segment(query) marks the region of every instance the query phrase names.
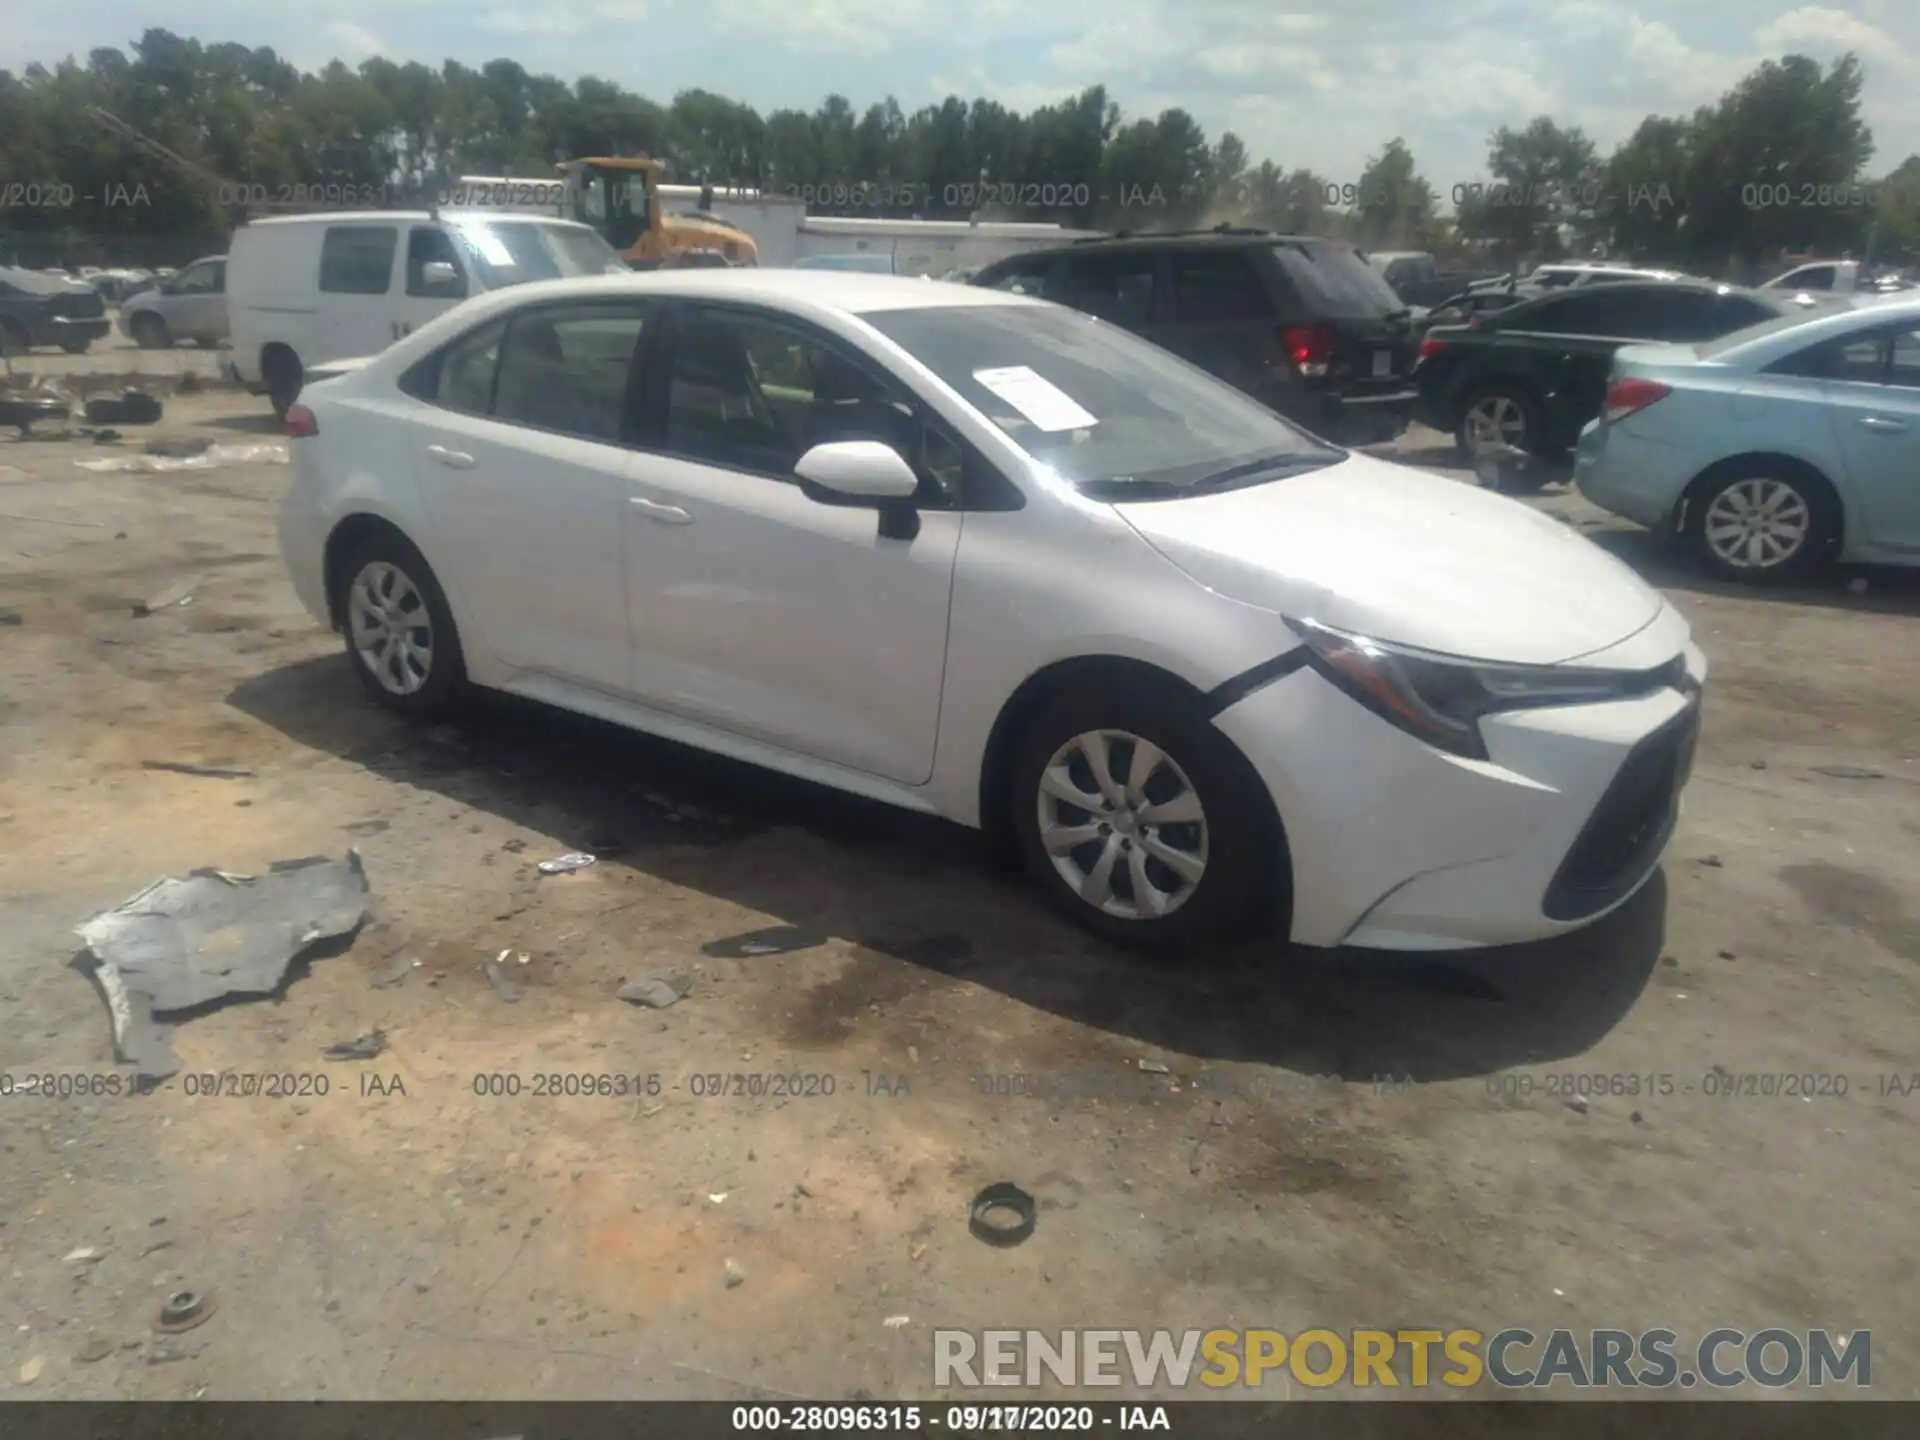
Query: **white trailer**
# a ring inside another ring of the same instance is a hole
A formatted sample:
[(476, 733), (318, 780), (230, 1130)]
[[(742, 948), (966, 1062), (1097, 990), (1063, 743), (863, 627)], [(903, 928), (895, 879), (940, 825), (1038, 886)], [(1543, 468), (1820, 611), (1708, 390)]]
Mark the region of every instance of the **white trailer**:
[(670, 212), (697, 213), (704, 195), (709, 215), (744, 229), (758, 244), (762, 266), (789, 266), (809, 257), (867, 254), (887, 256), (895, 273), (941, 275), (956, 269), (971, 269), (1023, 251), (1060, 245), (1098, 232), (1075, 230), (1053, 224), (808, 216), (801, 200), (749, 189), (672, 184), (659, 186), (660, 199)]
[(847, 254), (883, 254), (891, 257), (895, 274), (940, 276), (954, 270), (970, 270), (1023, 252), (1053, 247), (1104, 233), (1048, 224), (1019, 222), (925, 221), (830, 217), (814, 217), (803, 220), (798, 238), (798, 258)]
[[(805, 205), (800, 199), (762, 193), (758, 190), (713, 186), (704, 213), (743, 230), (757, 245), (762, 266), (790, 267), (799, 256), (798, 237), (805, 214)], [(660, 202), (668, 214), (701, 214), (700, 201), (707, 188), (697, 185), (663, 184), (657, 188)]]

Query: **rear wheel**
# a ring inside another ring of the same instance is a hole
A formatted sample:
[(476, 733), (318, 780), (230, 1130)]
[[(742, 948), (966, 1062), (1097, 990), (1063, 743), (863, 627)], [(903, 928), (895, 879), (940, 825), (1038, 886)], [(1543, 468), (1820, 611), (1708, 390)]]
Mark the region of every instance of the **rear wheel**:
[(343, 567), (342, 619), (349, 659), (364, 685), (378, 702), (399, 714), (422, 719), (436, 717), (453, 707), (465, 685), (464, 659), (455, 625), (444, 595), (427, 563), (415, 548), (396, 533), (382, 533), (357, 545)]
[(61, 341), (61, 348), (67, 353), (73, 355), (80, 355), (87, 352), (92, 343), (91, 339), (81, 338)]
[(1805, 574), (1824, 554), (1836, 521), (1826, 489), (1792, 466), (1758, 463), (1720, 476), (1703, 488), (1689, 507), (1688, 530), (1694, 551), (1720, 577), (1753, 583), (1777, 582)]
[(142, 312), (134, 318), (131, 328), (132, 337), (139, 347), (146, 349), (170, 348), (172, 341), (168, 328), (161, 317), (150, 312)]
[(288, 411), (297, 400), (303, 384), (303, 368), (297, 357), (290, 350), (276, 349), (268, 352), (262, 359), (262, 376), (269, 397), (277, 416), (284, 420)]
[(1237, 751), (1187, 702), (1150, 691), (1116, 686), (1062, 693), (1046, 704), (1030, 726), (1013, 771), (1012, 809), (1026, 865), (1070, 919), (1111, 942), (1164, 954), (1234, 937), (1254, 927), (1262, 907), (1287, 883), (1284, 847), (1276, 844), (1263, 784)]
[(30, 351), (31, 337), (25, 328), (13, 320), (0, 318), (0, 355), (11, 357), (25, 355)]
[(1540, 429), (1538, 406), (1531, 396), (1518, 388), (1496, 385), (1481, 389), (1469, 396), (1456, 425), (1455, 440), (1462, 453), (1470, 460), (1508, 450), (1531, 452), (1538, 440)]

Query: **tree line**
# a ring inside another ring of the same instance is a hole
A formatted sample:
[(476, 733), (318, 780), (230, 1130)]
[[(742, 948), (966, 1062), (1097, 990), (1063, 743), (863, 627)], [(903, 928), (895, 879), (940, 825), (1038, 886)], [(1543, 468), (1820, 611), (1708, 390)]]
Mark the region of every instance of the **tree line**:
[[(0, 242), (23, 263), (174, 263), (225, 245), (237, 200), (311, 196), (317, 203), (418, 200), (462, 174), (551, 176), (556, 161), (571, 156), (653, 154), (679, 182), (751, 187), (802, 197), (815, 214), (1041, 220), (1097, 229), (1160, 230), (1226, 222), (1346, 238), (1363, 245), (1517, 259), (1591, 250), (1712, 270), (1751, 264), (1791, 251), (1900, 257), (1920, 243), (1920, 154), (1876, 174), (1871, 133), (1861, 116), (1862, 63), (1850, 53), (1825, 68), (1800, 55), (1762, 63), (1718, 101), (1684, 117), (1651, 116), (1608, 156), (1581, 130), (1541, 116), (1489, 136), (1484, 179), (1439, 192), (1423, 175), (1405, 138), (1387, 140), (1358, 176), (1338, 177), (1253, 157), (1231, 131), (1212, 139), (1185, 109), (1129, 118), (1102, 85), (1022, 114), (989, 99), (952, 96), (908, 114), (891, 96), (862, 110), (835, 94), (810, 113), (785, 108), (767, 113), (702, 88), (683, 91), (664, 105), (603, 79), (533, 75), (511, 60), (432, 67), (377, 58), (304, 73), (270, 49), (201, 41), (150, 28), (129, 48), (0, 74)], [(104, 111), (230, 185), (197, 180), (95, 118)]]

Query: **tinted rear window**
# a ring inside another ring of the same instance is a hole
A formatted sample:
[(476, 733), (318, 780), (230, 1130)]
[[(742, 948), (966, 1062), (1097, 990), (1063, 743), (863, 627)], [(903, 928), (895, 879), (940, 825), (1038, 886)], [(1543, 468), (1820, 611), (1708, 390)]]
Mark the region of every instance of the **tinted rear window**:
[(1275, 258), (1295, 286), (1315, 311), (1338, 318), (1369, 318), (1406, 308), (1379, 272), (1362, 260), (1354, 250), (1335, 245), (1281, 245), (1273, 246)]

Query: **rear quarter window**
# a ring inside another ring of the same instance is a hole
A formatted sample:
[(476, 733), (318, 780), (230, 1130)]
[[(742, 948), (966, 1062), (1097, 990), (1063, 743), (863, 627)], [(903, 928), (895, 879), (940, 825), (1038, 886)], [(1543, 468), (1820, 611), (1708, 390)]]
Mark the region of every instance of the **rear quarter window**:
[(1272, 247), (1272, 253), (1283, 274), (1313, 313), (1340, 318), (1371, 318), (1406, 307), (1379, 272), (1350, 248), (1332, 244), (1280, 244)]

